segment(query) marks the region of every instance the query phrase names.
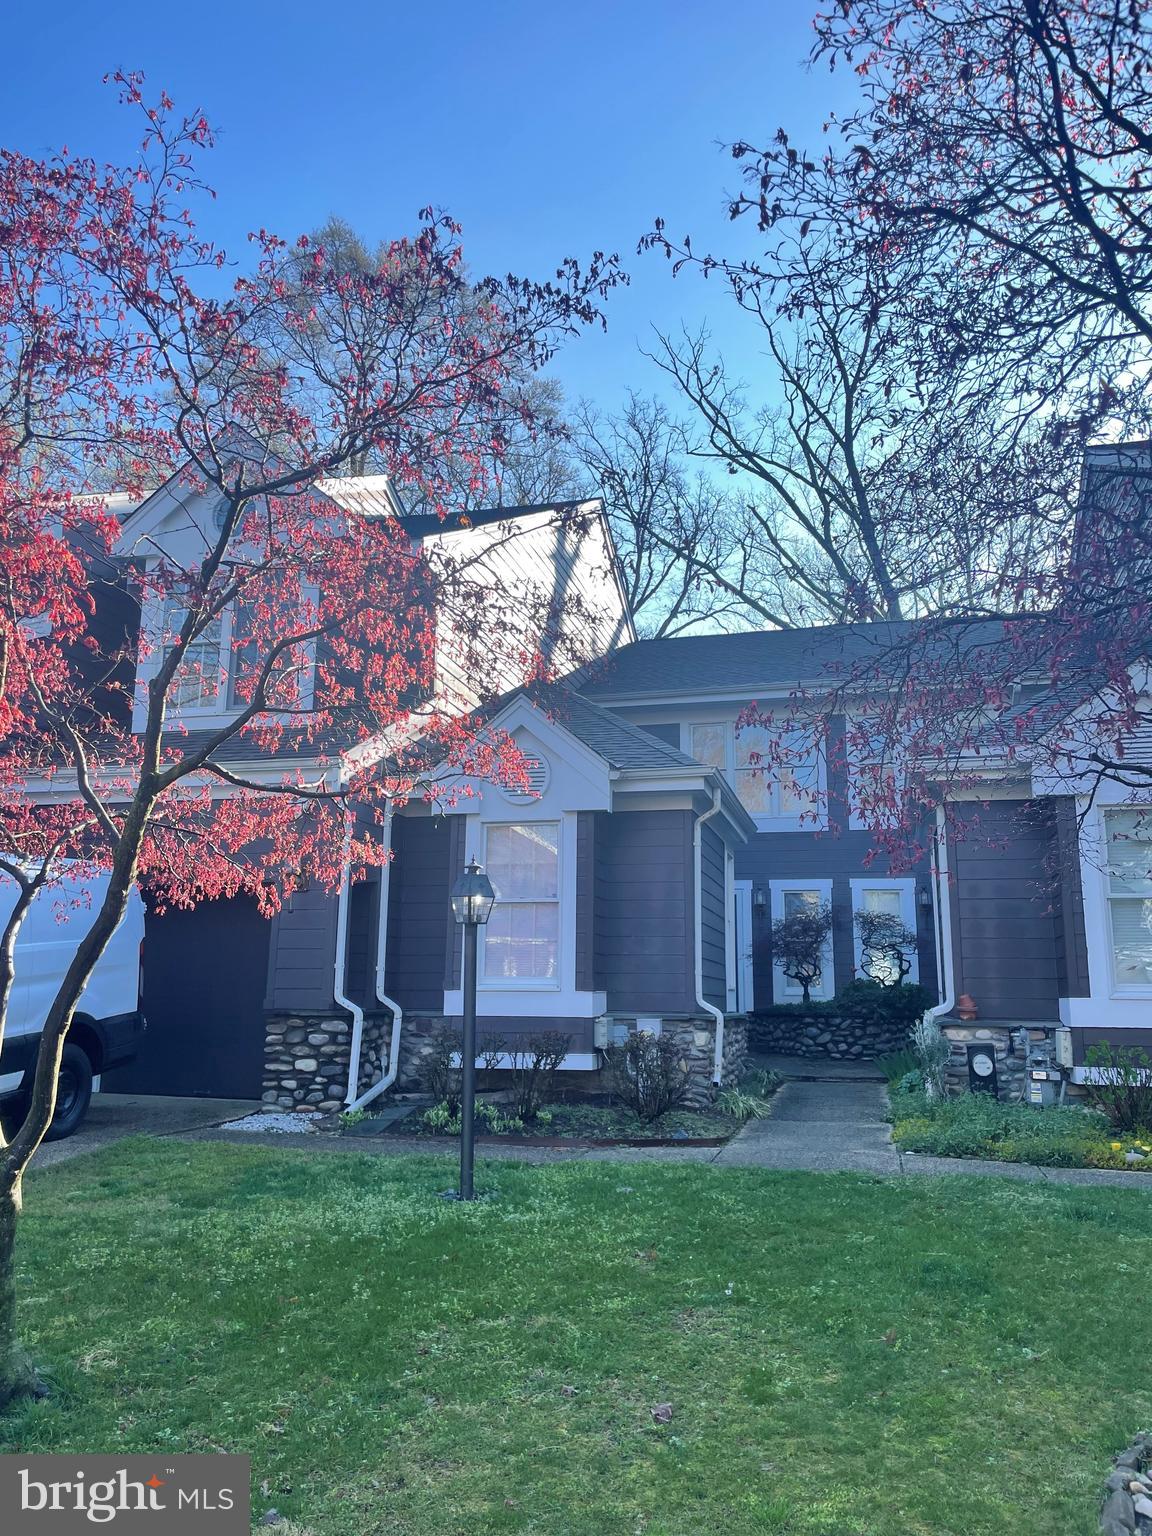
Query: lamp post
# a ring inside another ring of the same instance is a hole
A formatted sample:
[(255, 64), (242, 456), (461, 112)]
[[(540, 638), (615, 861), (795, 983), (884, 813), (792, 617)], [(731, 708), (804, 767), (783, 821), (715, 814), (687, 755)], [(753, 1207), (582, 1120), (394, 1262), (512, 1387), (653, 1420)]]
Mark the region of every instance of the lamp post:
[(456, 921), (462, 925), (464, 936), (463, 985), (463, 1031), (461, 1057), (461, 1139), (459, 1200), (473, 1200), (475, 1080), (476, 1049), (477, 937), (479, 927), (488, 921), (496, 896), (488, 876), (472, 858), (452, 889), (451, 902)]

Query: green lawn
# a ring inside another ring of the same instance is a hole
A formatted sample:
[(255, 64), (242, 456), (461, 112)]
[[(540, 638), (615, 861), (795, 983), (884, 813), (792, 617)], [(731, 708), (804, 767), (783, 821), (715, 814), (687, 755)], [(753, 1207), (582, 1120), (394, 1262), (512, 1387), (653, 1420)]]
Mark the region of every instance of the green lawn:
[[(140, 1141), (88, 1156), (31, 1179), (22, 1250), (25, 1336), (55, 1381), (55, 1396), (0, 1423), (0, 1445), (32, 1451), (241, 1450), (253, 1454), (255, 1515), (272, 1506), (317, 1536), (468, 1536), (495, 1531), (574, 1536), (722, 1536), (769, 1532), (832, 1536), (1076, 1536), (1093, 1531), (1096, 1494), (1113, 1453), (1152, 1421), (1152, 1385), (1141, 1343), (1152, 1263), (1152, 1191), (1042, 1187), (995, 1179), (893, 1180), (672, 1166), (481, 1164), (480, 1183), (498, 1197), (467, 1209), (435, 1198), (450, 1179), (451, 1162)], [(671, 1423), (654, 1423), (653, 1405), (672, 1403)]]
[(1152, 1129), (1123, 1132), (1113, 1128), (1101, 1112), (1077, 1106), (1038, 1108), (1025, 1104), (1003, 1102), (986, 1093), (964, 1093), (948, 1098), (927, 1099), (922, 1092), (904, 1093), (891, 1093), (893, 1138), (902, 1151), (1062, 1167), (1110, 1168), (1152, 1174)]

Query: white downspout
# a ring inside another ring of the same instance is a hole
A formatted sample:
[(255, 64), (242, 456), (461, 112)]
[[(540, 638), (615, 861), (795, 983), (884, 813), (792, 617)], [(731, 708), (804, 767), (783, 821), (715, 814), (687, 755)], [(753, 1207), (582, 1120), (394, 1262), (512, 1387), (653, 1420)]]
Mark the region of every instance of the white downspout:
[(364, 1009), (348, 997), (345, 991), (348, 928), (351, 884), (351, 848), (353, 832), (353, 812), (345, 806), (341, 862), (341, 880), (338, 894), (336, 942), (334, 965), (334, 998), (337, 1005), (351, 1013), (353, 1022), (350, 1049), (349, 1074), (349, 1091), (353, 1090), (358, 1078), (364, 1019)]
[(724, 1040), (724, 1013), (704, 999), (702, 974), (703, 924), (702, 897), (702, 827), (720, 812), (722, 791), (718, 787), (713, 790), (712, 806), (696, 820), (693, 837), (695, 892), (695, 988), (697, 1005), (713, 1016), (715, 1027), (714, 1060), (712, 1082), (717, 1085), (722, 1084)]
[(955, 1006), (955, 977), (946, 819), (943, 805), (936, 809), (936, 855), (932, 865), (936, 898), (935, 913), (937, 973), (943, 1001), (928, 1010), (928, 1015), (937, 1018), (952, 1011)]
[[(400, 1004), (383, 992), (386, 968), (387, 934), (390, 888), (391, 857), (387, 857), (380, 867), (376, 955), (374, 978), (374, 990), (377, 1001), (392, 1013), (388, 1066), (384, 1075), (357, 1097), (356, 1091), (361, 1050), (363, 1011), (360, 1010), (360, 1033), (354, 1020), (353, 1047), (350, 1057), (348, 1086), (345, 1101), (347, 1112), (360, 1109), (390, 1088), (397, 1079), (403, 1012)], [(385, 853), (390, 855), (393, 808), (390, 799), (385, 814), (383, 840)]]

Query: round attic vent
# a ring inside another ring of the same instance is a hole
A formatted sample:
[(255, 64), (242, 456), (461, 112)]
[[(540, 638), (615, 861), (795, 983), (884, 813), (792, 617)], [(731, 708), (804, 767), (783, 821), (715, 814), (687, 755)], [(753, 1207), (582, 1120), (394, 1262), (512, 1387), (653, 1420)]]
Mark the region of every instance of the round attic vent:
[(516, 804), (528, 804), (542, 796), (547, 789), (550, 776), (549, 767), (546, 761), (525, 756), (524, 765), (528, 782), (527, 792), (509, 788), (505, 792), (507, 798)]

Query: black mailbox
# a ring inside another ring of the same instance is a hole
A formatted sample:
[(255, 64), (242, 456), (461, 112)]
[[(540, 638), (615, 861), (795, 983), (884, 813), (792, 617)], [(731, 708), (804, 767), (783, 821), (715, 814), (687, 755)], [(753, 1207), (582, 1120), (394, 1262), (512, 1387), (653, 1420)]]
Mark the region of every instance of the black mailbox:
[(998, 1089), (995, 1053), (991, 1044), (977, 1044), (967, 1046), (969, 1085), (970, 1091), (975, 1092), (990, 1093), (994, 1096), (998, 1096)]

